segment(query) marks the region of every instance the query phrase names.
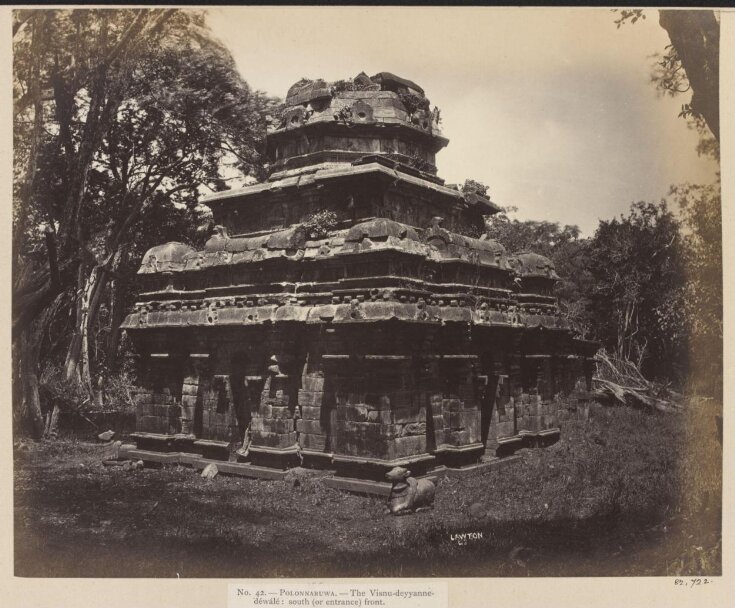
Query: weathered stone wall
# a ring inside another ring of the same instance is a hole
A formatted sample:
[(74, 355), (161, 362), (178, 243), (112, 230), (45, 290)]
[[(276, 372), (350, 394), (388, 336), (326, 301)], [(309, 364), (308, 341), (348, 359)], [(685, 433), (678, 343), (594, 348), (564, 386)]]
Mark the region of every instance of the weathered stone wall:
[(164, 388), (166, 392), (146, 391), (137, 392), (134, 397), (136, 405), (136, 431), (151, 433), (172, 434), (178, 432), (180, 425), (180, 406), (172, 395)]

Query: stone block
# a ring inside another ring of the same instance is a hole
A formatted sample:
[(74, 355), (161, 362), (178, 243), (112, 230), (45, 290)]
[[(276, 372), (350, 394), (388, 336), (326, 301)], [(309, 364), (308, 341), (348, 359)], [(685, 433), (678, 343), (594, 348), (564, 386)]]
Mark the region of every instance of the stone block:
[(261, 403), (264, 405), (270, 405), (274, 407), (288, 407), (290, 404), (290, 399), (288, 394), (272, 395), (268, 395), (264, 394), (261, 399)]
[(258, 417), (251, 420), (251, 431), (269, 432), (276, 433), (287, 433), (294, 430), (292, 419), (279, 419)]
[(528, 430), (532, 432), (536, 432), (541, 430), (541, 416), (533, 415), (528, 417)]
[(168, 417), (168, 406), (160, 404), (151, 404), (149, 407), (150, 414), (149, 415), (161, 417)]
[(320, 435), (326, 433), (326, 429), (323, 429), (321, 423), (317, 420), (310, 420), (302, 419), (296, 421), (296, 430), (301, 433)]
[(447, 438), (447, 442), (451, 445), (459, 446), (464, 445), (471, 443), (471, 436), (469, 431), (450, 431), (445, 434)]
[(443, 414), (433, 415), (432, 418), (435, 430), (445, 428), (445, 422)]
[(194, 384), (184, 383), (182, 387), (182, 398), (186, 396), (192, 396), (196, 398), (199, 391), (199, 387), (198, 384)]
[(479, 411), (467, 410), (461, 413), (464, 414), (462, 422), (462, 428), (470, 433), (470, 442), (475, 442), (480, 440), (481, 428), (481, 415)]
[(367, 407), (360, 405), (354, 405), (350, 404), (337, 408), (337, 412), (338, 420), (341, 420), (355, 422), (368, 422), (368, 411)]
[(447, 435), (448, 431), (443, 428), (435, 429), (434, 434), (434, 446), (439, 446), (447, 442)]
[(145, 432), (162, 432), (160, 429), (162, 428), (161, 419), (156, 416), (144, 416), (137, 419), (137, 430)]
[(465, 411), (445, 411), (444, 416), (445, 426), (449, 428), (454, 429), (461, 430), (466, 426), (467, 414)]
[(515, 435), (514, 421), (507, 421), (505, 422), (501, 422), (497, 424), (497, 437), (508, 437)]
[(393, 413), (389, 410), (368, 410), (367, 415), (367, 420), (371, 422), (375, 422), (383, 424), (389, 424), (393, 423)]
[(261, 406), (260, 411), (264, 418), (292, 418), (293, 414), (289, 408), (285, 406), (278, 406), (272, 405), (265, 407)]
[(258, 446), (280, 448), (284, 448), (292, 446), (296, 443), (296, 433), (295, 431), (287, 433), (275, 433), (263, 431), (251, 431), (251, 438), (253, 446)]
[(402, 437), (411, 436), (425, 436), (427, 431), (427, 427), (426, 423), (420, 422), (422, 423), (413, 423), (405, 424), (402, 429), (401, 434)]
[(323, 451), (326, 449), (327, 437), (323, 435), (310, 434), (306, 433), (301, 433), (299, 436), (299, 444), (302, 449), (318, 451)]
[(192, 395), (188, 394), (184, 394), (182, 397), (182, 405), (189, 407), (195, 407), (197, 403), (197, 398), (196, 394)]
[(337, 429), (342, 434), (358, 436), (364, 437), (368, 439), (391, 439), (400, 436), (401, 425), (385, 425), (367, 422), (339, 421), (335, 424)]
[(147, 416), (153, 415), (153, 404), (147, 403), (140, 403), (136, 405), (136, 416), (139, 418)]
[(322, 392), (324, 387), (325, 382), (325, 378), (323, 376), (305, 375), (302, 378), (302, 390), (313, 392)]
[(459, 428), (459, 418), (458, 416), (459, 412), (455, 412), (445, 411), (443, 417), (444, 415), (444, 423), (445, 427), (451, 429), (455, 429)]
[(414, 423), (424, 421), (426, 418), (426, 411), (424, 408), (408, 407), (397, 407), (392, 410), (394, 421), (402, 423)]
[(298, 393), (298, 403), (302, 406), (317, 407), (322, 405), (324, 396), (324, 393), (320, 391), (312, 391), (300, 389)]
[(264, 431), (278, 433), (289, 433), (294, 431), (294, 419), (286, 419), (272, 418), (270, 419), (263, 419), (264, 425)]
[(333, 439), (334, 452), (340, 454), (382, 458), (387, 456), (389, 439), (382, 437), (371, 437), (357, 434), (353, 434), (342, 432), (337, 432)]
[(426, 453), (427, 449), (426, 436), (408, 436), (394, 439), (388, 442), (388, 454), (390, 458), (398, 458), (416, 455)]
[(306, 420), (320, 420), (321, 416), (322, 408), (315, 406), (305, 406), (301, 405), (301, 417)]

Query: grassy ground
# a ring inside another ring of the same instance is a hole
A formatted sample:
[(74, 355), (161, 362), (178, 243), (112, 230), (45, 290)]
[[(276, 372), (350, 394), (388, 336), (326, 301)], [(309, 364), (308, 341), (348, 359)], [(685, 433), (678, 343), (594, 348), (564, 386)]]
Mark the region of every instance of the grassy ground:
[[(296, 576), (502, 576), (715, 575), (721, 573), (721, 511), (722, 453), (713, 418), (722, 409), (702, 401), (682, 415), (652, 415), (623, 408), (591, 407), (589, 420), (564, 427), (560, 442), (543, 450), (521, 450), (522, 460), (503, 469), (469, 477), (440, 480), (434, 510), (399, 518), (383, 515), (384, 499), (346, 494), (323, 486), (316, 472), (296, 471), (283, 481), (261, 481), (219, 476), (208, 482), (190, 468), (172, 467), (129, 472), (101, 465), (103, 446), (70, 440), (37, 444), (15, 453), (15, 571), (18, 576), (225, 577)], [(460, 545), (456, 534), (475, 532), (480, 537)]]

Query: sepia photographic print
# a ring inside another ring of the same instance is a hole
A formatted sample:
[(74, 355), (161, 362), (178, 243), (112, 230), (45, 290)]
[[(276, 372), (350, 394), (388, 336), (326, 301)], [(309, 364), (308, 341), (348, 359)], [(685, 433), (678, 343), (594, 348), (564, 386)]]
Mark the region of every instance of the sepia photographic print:
[[(657, 584), (646, 605), (720, 604), (729, 581), (723, 575), (723, 444), (727, 443), (723, 302), (723, 224), (720, 119), (731, 147), (731, 124), (719, 81), (733, 83), (724, 48), (733, 49), (730, 13), (716, 9), (428, 7), (39, 7), (6, 9), (12, 118), (6, 154), (13, 209), (8, 214), (11, 403), (8, 537), (8, 606), (178, 606), (209, 589), (212, 606), (490, 606), (514, 588), (516, 601), (535, 591), (531, 604), (570, 605), (563, 595), (543, 596), (569, 578), (640, 586), (640, 599)], [(70, 590), (36, 599), (9, 591), (18, 584), (39, 589), (63, 583), (93, 593), (73, 601)], [(584, 605), (621, 605), (621, 596), (596, 592), (592, 585)], [(164, 594), (151, 585), (164, 578), (179, 586)]]

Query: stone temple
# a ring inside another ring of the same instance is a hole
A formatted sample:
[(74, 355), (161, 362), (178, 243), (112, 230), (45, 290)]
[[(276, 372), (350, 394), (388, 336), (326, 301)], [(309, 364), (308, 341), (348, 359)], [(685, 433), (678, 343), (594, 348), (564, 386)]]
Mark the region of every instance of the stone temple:
[(549, 259), (528, 251), (512, 253), (484, 234), (486, 218), (500, 211), (479, 188), (448, 186), (437, 176), (436, 154), (449, 143), (440, 130), (440, 110), (431, 108), (421, 86), (384, 71), (372, 77), (362, 74), (348, 81), (301, 80), (289, 89), (280, 125), (268, 135), (269, 177), (266, 182), (206, 197), (217, 225), (202, 251), (175, 241), (152, 248), (144, 257), (139, 273), (144, 289), (123, 325), (137, 348), (143, 391), (137, 394), (137, 452), (145, 461), (197, 464), (218, 460), (226, 471), (255, 475), (301, 465), (335, 470), (338, 477), (380, 480), (393, 465), (406, 466), (416, 474), (475, 465), (513, 453), (517, 448), (553, 443), (565, 418), (576, 415), (592, 377), (596, 344), (578, 338), (560, 313), (553, 289), (558, 276)]

